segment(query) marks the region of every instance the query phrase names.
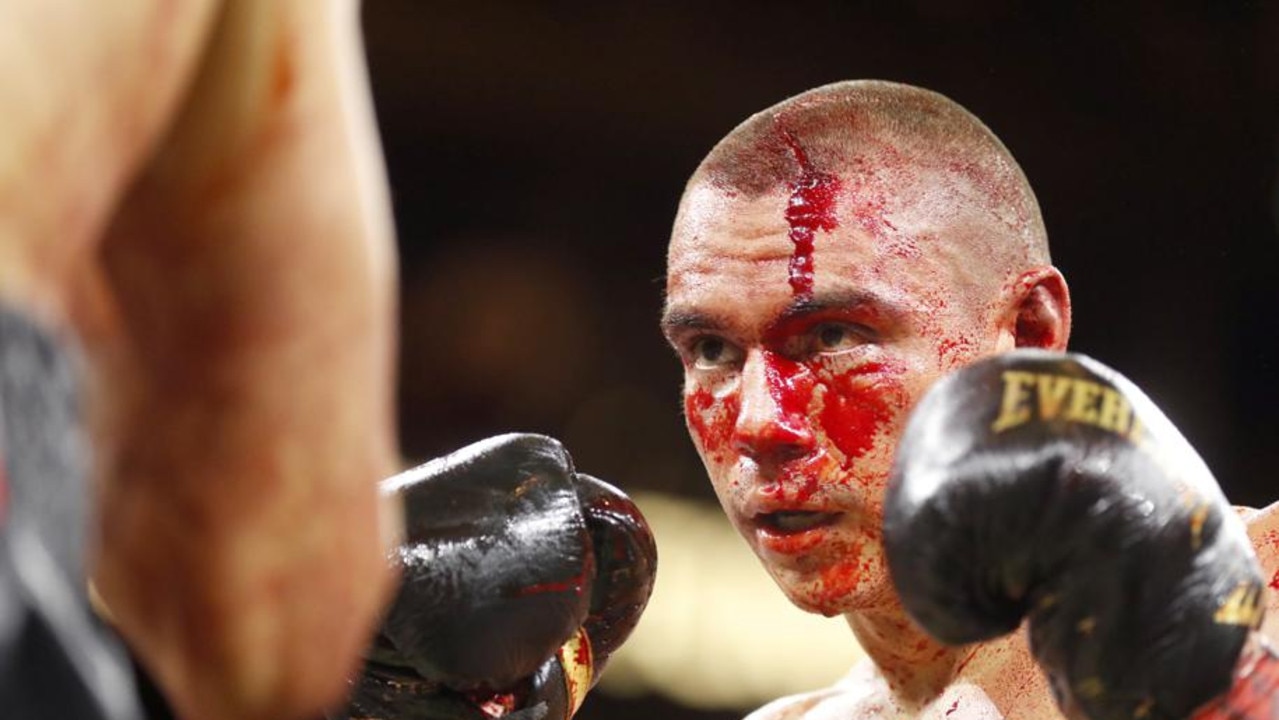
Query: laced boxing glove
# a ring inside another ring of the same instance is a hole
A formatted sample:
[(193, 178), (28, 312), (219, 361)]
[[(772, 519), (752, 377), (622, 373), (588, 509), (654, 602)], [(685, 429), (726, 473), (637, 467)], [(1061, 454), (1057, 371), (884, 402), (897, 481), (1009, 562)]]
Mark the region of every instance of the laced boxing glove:
[[(973, 643), (1009, 633), (1028, 617), (1031, 648), (1067, 717), (1092, 719), (1183, 718), (1231, 688), (1241, 649), (1261, 620), (1264, 588), (1244, 527), (1202, 461), (1168, 420), (1137, 387), (1105, 366), (1083, 356), (1021, 350), (975, 364), (946, 378), (931, 389), (913, 412), (898, 451), (885, 505), (885, 548), (891, 574), (906, 610), (928, 632), (947, 644)], [(1219, 717), (1273, 718), (1270, 712)], [(1262, 652), (1263, 665), (1273, 668), (1273, 655)]]
[(632, 631), (651, 593), (657, 555), (651, 532), (636, 506), (620, 491), (594, 478), (575, 473), (568, 455), (557, 441), (538, 435), (505, 435), (486, 440), (387, 480), (383, 491), (402, 495), (406, 514), (406, 541), (397, 551), (404, 578), (399, 594), (387, 613), (348, 710), (348, 717), (411, 720), (501, 717), (558, 719), (571, 717), (612, 653)]

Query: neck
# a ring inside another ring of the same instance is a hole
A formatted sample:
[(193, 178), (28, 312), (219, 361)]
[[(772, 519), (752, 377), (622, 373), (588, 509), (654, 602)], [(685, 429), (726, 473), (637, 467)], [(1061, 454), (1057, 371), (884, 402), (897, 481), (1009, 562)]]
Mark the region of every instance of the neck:
[(860, 644), (885, 680), (892, 694), (903, 707), (919, 707), (938, 697), (962, 670), (973, 649), (948, 647), (932, 639), (909, 620), (899, 605), (889, 608), (846, 614), (845, 618)]

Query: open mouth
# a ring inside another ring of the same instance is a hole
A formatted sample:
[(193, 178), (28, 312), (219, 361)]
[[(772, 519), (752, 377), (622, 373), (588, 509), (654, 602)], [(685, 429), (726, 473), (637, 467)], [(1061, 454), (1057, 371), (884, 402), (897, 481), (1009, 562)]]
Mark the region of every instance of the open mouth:
[(770, 533), (780, 535), (791, 535), (834, 524), (839, 517), (840, 513), (833, 513), (810, 511), (780, 511), (756, 515), (755, 520), (759, 527)]

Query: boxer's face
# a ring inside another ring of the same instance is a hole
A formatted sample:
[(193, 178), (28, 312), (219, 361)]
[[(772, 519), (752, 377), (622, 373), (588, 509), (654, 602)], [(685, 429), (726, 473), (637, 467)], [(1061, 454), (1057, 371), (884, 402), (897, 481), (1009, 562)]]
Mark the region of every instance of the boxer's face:
[[(795, 215), (793, 187), (752, 199), (704, 185), (689, 191), (674, 230), (669, 258), (665, 331), (685, 368), (684, 410), (688, 427), (726, 514), (794, 604), (829, 615), (881, 605), (893, 598), (881, 550), (882, 499), (894, 449), (906, 413), (923, 391), (948, 369), (995, 350), (995, 309), (987, 278), (968, 248), (972, 226), (939, 223), (910, 203), (889, 212), (884, 204), (866, 203), (836, 182), (828, 218)], [(797, 232), (805, 223), (817, 229), (813, 240), (811, 285), (792, 264)]]

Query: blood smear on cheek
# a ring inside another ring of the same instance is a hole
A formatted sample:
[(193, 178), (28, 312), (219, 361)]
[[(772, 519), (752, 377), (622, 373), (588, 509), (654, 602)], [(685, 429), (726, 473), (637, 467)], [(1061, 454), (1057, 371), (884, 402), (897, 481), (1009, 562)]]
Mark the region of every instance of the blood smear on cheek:
[(738, 413), (739, 400), (733, 395), (719, 401), (709, 390), (699, 389), (685, 397), (685, 412), (687, 420), (707, 457), (717, 462), (722, 462), (731, 441), (734, 426)]
[(858, 543), (838, 550), (841, 559), (824, 570), (819, 577), (811, 599), (815, 608), (825, 614), (837, 614), (844, 605), (843, 600), (859, 590), (867, 574), (869, 560), (863, 557), (864, 543)]
[(872, 449), (877, 438), (892, 420), (902, 404), (900, 387), (880, 382), (863, 385), (857, 384), (851, 373), (837, 377), (826, 385), (827, 391), (824, 395), (824, 404), (820, 417), (822, 428), (838, 449), (849, 459), (860, 458)]

